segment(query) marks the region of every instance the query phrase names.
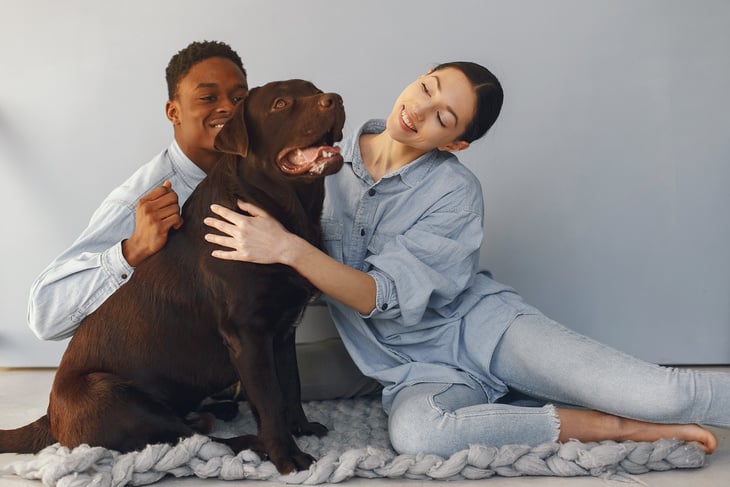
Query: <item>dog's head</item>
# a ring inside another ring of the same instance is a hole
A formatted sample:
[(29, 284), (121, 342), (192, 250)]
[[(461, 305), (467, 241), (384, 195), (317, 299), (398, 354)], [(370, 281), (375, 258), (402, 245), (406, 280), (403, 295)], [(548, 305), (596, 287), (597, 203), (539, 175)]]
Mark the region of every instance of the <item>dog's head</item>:
[(319, 178), (337, 172), (343, 164), (343, 159), (334, 143), (341, 140), (345, 114), (341, 97), (334, 93), (324, 93), (310, 82), (296, 79), (274, 82), (252, 89), (243, 103), (239, 104), (232, 118), (226, 124), (216, 138), (216, 148), (222, 152), (236, 154), (245, 158), (254, 159), (260, 164), (274, 164), (280, 173), (289, 177)]

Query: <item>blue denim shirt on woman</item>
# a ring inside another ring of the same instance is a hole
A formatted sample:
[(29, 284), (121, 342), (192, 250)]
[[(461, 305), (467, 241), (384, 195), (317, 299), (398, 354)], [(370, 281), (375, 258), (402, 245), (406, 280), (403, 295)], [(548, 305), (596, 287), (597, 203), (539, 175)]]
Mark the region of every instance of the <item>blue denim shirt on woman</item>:
[(326, 196), (322, 221), (326, 251), (335, 259), (369, 274), (375, 279), (377, 290), (376, 307), (369, 315), (363, 315), (329, 298), (328, 305), (336, 326), (351, 356), (363, 373), (384, 384), (383, 405), (388, 412), (394, 395), (404, 386), (417, 383), (460, 383), (483, 388), (492, 401), (507, 392), (504, 384), (489, 372), (489, 361), (502, 333), (517, 315), (535, 312), (511, 288), (493, 280), (487, 271), (479, 271), (479, 251), (483, 234), (483, 198), (479, 179), (450, 152), (432, 151), (376, 182), (370, 176), (363, 164), (358, 142), (361, 134), (381, 133), (385, 128), (384, 120), (370, 120), (353, 137), (342, 142), (341, 150), (346, 162), (340, 172), (326, 178)]

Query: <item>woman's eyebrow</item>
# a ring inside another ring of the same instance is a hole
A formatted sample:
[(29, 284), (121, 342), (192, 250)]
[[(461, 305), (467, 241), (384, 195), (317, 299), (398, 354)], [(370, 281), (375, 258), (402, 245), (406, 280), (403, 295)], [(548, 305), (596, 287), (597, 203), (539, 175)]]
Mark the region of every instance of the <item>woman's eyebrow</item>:
[[(455, 119), (455, 125), (458, 125), (458, 117), (454, 110), (449, 106), (447, 106), (446, 109)], [(431, 76), (436, 80), (436, 86), (438, 91), (441, 91), (440, 80), (438, 76), (434, 74), (434, 75)]]

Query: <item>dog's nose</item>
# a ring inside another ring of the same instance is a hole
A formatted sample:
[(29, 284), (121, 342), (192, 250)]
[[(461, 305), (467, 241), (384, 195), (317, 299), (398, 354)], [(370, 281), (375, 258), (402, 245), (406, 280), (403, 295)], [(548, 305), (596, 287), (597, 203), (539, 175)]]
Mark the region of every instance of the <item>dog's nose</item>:
[(320, 95), (319, 102), (318, 100), (319, 106), (323, 109), (330, 109), (338, 104), (342, 104), (342, 100), (340, 96), (334, 93), (327, 93)]

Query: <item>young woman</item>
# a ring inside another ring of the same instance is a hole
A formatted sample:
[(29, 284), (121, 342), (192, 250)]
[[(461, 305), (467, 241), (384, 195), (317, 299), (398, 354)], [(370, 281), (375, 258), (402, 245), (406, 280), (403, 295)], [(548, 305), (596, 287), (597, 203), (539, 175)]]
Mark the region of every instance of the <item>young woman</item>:
[(485, 134), (500, 113), (503, 95), (499, 82), (487, 69), (470, 62), (441, 64), (404, 88), (387, 119), (370, 121), (340, 147), (347, 163), (340, 172), (327, 178), (327, 194), (322, 221), (327, 254), (291, 234), (261, 209), (240, 201), (240, 213), (215, 205), (205, 223), (225, 235), (207, 234), (206, 239), (223, 247), (212, 254), (221, 259), (284, 264), (293, 267), (327, 295), (331, 315), (349, 352), (362, 372), (384, 384), (383, 405), (389, 416), (389, 429), (393, 448), (402, 453), (428, 452), (447, 456), (472, 444), (530, 444), (574, 438), (584, 441), (619, 440), (651, 441), (668, 436), (699, 442), (708, 453), (717, 447), (715, 435), (697, 424), (730, 427), (730, 374), (676, 370), (645, 363), (568, 330), (525, 303), (515, 291), (478, 270), (483, 218), (483, 203), (479, 180), (452, 155)]

